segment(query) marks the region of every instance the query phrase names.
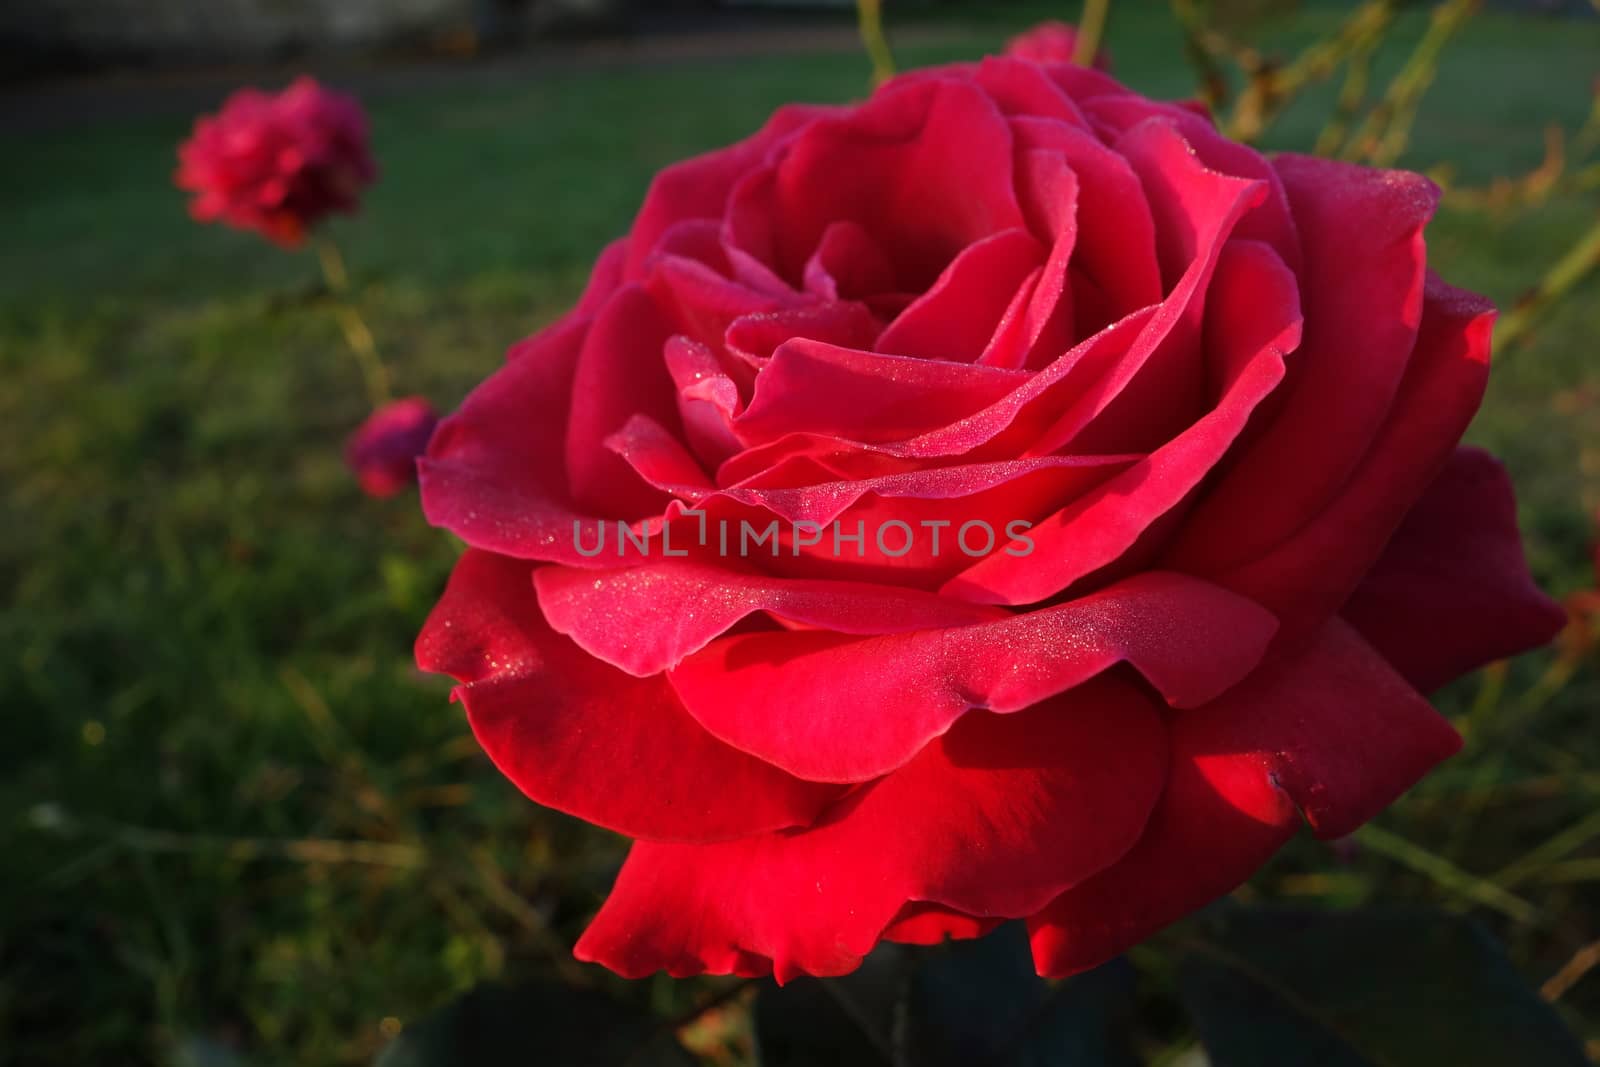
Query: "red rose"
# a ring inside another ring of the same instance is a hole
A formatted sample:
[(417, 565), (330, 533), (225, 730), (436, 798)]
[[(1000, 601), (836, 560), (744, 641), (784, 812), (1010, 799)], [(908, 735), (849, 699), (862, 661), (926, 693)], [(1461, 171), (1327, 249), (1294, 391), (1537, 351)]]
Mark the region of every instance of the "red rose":
[(423, 397), (409, 397), (389, 404), (372, 413), (351, 436), (345, 447), (346, 463), (355, 474), (362, 489), (371, 496), (382, 498), (395, 495), (416, 480), (417, 458), (424, 453), (438, 420), (432, 406)]
[(354, 212), (360, 190), (375, 180), (378, 171), (368, 149), (366, 119), (358, 103), (351, 97), (323, 89), (309, 77), (302, 77), (277, 96), (246, 88), (231, 95), (217, 115), (198, 119), (192, 137), (179, 148), (178, 186), (195, 194), (189, 209), (197, 221), (222, 221), (239, 228), (256, 230), (283, 246), (295, 247), (321, 218), (332, 212)]
[(575, 951), (622, 973), (840, 974), (880, 941), (979, 935), (1003, 917), (1028, 917), (1039, 971), (1057, 976), (1098, 963), (1245, 879), (1307, 821), (1320, 836), (1346, 835), (1457, 748), (1458, 736), (1417, 691), (1550, 638), (1561, 617), (1525, 573), (1507, 477), (1488, 454), (1456, 447), (1485, 387), (1492, 308), (1428, 272), (1422, 232), (1438, 193), (1423, 177), (1297, 156), (1266, 157), (1223, 138), (1193, 109), (1144, 99), (1094, 70), (1002, 58), (899, 77), (857, 108), (784, 108), (753, 138), (658, 175), (628, 236), (605, 250), (575, 310), (519, 346), (439, 429), (420, 468), (425, 512), (471, 545), (417, 644), (420, 665), (455, 677), (473, 729), (492, 758), (531, 798), (637, 839), (611, 895)]
[[(1012, 38), (1007, 44), (1006, 55), (1043, 64), (1073, 63), (1079, 38), (1076, 27), (1058, 20), (1047, 20)], [(1112, 68), (1108, 51), (1103, 47), (1096, 50), (1093, 65), (1096, 69), (1109, 72)]]

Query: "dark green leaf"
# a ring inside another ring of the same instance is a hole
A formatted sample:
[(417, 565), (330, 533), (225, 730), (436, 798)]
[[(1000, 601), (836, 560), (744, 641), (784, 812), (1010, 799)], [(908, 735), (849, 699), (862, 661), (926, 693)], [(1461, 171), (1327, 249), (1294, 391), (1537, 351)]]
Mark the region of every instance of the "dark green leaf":
[(756, 1033), (762, 1067), (1122, 1067), (1136, 1063), (1124, 1041), (1131, 1009), (1133, 971), (1122, 961), (1066, 982), (1050, 984), (1035, 975), (1023, 926), (1013, 922), (982, 939), (954, 943), (927, 951), (883, 946), (853, 975), (822, 981), (804, 979), (764, 990), (756, 1002)]
[(770, 984), (763, 987), (755, 1003), (754, 1022), (759, 1061), (762, 1067), (882, 1067), (893, 1062), (895, 1035), (902, 1013), (911, 954), (898, 945), (884, 945), (867, 958), (859, 970), (841, 978), (821, 980), (802, 977), (781, 987)]
[(530, 983), (516, 986), (484, 985), (475, 989), (404, 1030), (378, 1059), (378, 1067), (603, 1067), (692, 1067), (695, 1062), (661, 1027), (658, 1020), (599, 991), (570, 988), (552, 983)]
[(1130, 1016), (1134, 973), (1122, 959), (1062, 983), (1050, 983), (1036, 977), (1023, 924), (1011, 923), (980, 940), (951, 943), (916, 970), (911, 984), (906, 1043), (909, 1063), (958, 1067), (983, 1063), (997, 1067), (1118, 1067), (1135, 1062), (1124, 1041)]
[(1527, 986), (1498, 947), (1475, 922), (1435, 912), (1316, 912), (1269, 909), (1234, 909), (1220, 913), (1192, 941), (1178, 971), (1181, 991), (1215, 1067), (1410, 1067), (1442, 1063), (1457, 1067), (1585, 1067), (1588, 1059), (1556, 1013)]

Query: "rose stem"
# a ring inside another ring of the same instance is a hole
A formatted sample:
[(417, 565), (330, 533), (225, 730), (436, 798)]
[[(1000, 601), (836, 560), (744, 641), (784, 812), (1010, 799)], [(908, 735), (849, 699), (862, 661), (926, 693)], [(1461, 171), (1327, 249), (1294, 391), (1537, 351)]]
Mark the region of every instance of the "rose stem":
[(897, 69), (883, 28), (882, 13), (882, 0), (857, 0), (858, 27), (861, 39), (872, 65), (874, 86), (880, 85), (894, 76)]
[(1078, 27), (1078, 34), (1075, 44), (1073, 62), (1079, 66), (1088, 67), (1093, 66), (1104, 31), (1111, 0), (1085, 0), (1084, 8)]
[(342, 254), (332, 239), (320, 238), (315, 245), (327, 288), (335, 300), (334, 310), (347, 343), (358, 363), (371, 404), (376, 409), (385, 406), (392, 398), (388, 372), (379, 355), (374, 337), (360, 312), (349, 297), (349, 277)]

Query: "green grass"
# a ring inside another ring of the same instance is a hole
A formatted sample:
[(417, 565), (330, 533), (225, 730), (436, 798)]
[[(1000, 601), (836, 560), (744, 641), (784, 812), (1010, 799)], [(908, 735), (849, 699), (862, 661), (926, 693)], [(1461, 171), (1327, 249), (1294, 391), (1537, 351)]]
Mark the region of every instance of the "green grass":
[[(191, 225), (169, 180), (186, 117), (8, 135), (0, 205), (0, 573), (8, 602), (0, 623), (5, 742), (0, 759), (0, 1064), (181, 1063), (196, 1039), (240, 1050), (250, 1064), (366, 1063), (394, 1028), (487, 976), (567, 969), (566, 949), (607, 887), (620, 843), (524, 803), (476, 752), (444, 686), (413, 671), (409, 646), (456, 553), (454, 543), (422, 522), (413, 497), (378, 503), (360, 497), (338, 459), (342, 437), (364, 415), (361, 383), (329, 317), (302, 297), (315, 265), (235, 233)], [(496, 364), (505, 345), (552, 317), (575, 295), (595, 250), (623, 229), (658, 166), (746, 133), (783, 100), (847, 100), (864, 87), (865, 60), (841, 54), (596, 68), (389, 90), (369, 100), (384, 174), (359, 219), (335, 226), (399, 386), (450, 406)], [(1382, 837), (1351, 860), (1302, 841), (1253, 884), (1256, 894), (1339, 900), (1418, 896), (1475, 908), (1505, 937), (1530, 980), (1541, 981), (1600, 933), (1600, 828), (1584, 821), (1600, 796), (1599, 676), (1586, 666), (1549, 695), (1535, 685), (1554, 661), (1544, 654), (1512, 669), (1502, 692), (1468, 680), (1443, 698), (1472, 728), (1473, 746), (1381, 820), (1387, 831), (1481, 878), (1535, 855), (1499, 881), (1535, 910), (1516, 921), (1481, 903), (1483, 883), (1421, 874)], [(1600, 293), (1592, 280), (1524, 348), (1504, 354), (1473, 434), (1511, 462), (1536, 571), (1558, 593), (1593, 584), (1588, 552), (1600, 487)], [(1455, 160), (1472, 180), (1536, 163), (1546, 119), (1574, 128), (1587, 110), (1600, 26), (1484, 16), (1453, 49), (1420, 118), (1410, 163)], [(1433, 228), (1431, 260), (1446, 277), (1509, 302), (1594, 214), (1594, 205), (1563, 199), (1536, 215), (1503, 221), (1447, 212)], [(1116, 17), (1110, 41), (1124, 80), (1156, 95), (1183, 95), (1192, 83), (1170, 22), (1151, 5)], [(952, 21), (899, 57), (905, 64), (981, 54), (1045, 8), (1035, 5), (972, 27)], [(1289, 112), (1269, 142), (1304, 147), (1317, 129), (1328, 90)], [(587, 973), (668, 1015), (695, 989), (660, 979), (628, 987)], [(1317, 7), (1301, 19), (1267, 26), (1271, 41), (1303, 40), (1334, 16)], [(1575, 1025), (1600, 1004), (1600, 974), (1563, 999)], [(1411, 16), (1396, 35), (1414, 40), (1422, 21)]]

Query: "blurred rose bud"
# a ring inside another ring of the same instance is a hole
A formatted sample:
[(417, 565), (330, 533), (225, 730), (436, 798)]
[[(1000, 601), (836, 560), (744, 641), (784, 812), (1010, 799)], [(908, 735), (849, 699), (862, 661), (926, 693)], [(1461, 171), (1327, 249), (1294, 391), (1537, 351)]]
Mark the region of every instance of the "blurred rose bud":
[(389, 404), (375, 411), (348, 440), (345, 452), (346, 462), (355, 474), (363, 491), (374, 497), (382, 498), (394, 495), (416, 481), (416, 458), (426, 450), (438, 418), (432, 406), (423, 397), (409, 397)]

